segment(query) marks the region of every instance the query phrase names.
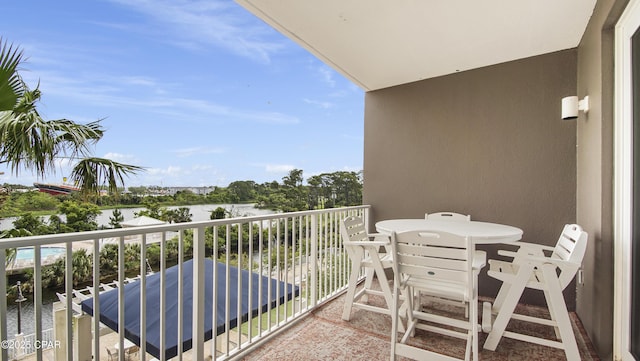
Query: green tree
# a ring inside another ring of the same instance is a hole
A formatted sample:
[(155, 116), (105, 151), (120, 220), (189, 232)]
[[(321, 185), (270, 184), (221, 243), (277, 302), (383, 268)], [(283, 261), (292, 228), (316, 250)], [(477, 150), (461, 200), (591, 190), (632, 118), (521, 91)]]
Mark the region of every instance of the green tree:
[(84, 202), (86, 203), (79, 203), (72, 201), (64, 201), (59, 207), (59, 212), (66, 216), (66, 227), (72, 231), (77, 232), (95, 230), (98, 228), (96, 218), (101, 212), (95, 204)]
[(189, 190), (182, 190), (180, 191), (176, 192), (173, 197), (176, 202), (180, 204), (195, 204), (200, 203), (202, 197)]
[(59, 203), (58, 199), (51, 195), (43, 192), (27, 192), (23, 193), (19, 193), (15, 199), (15, 207), (16, 207), (23, 211), (43, 211), (48, 210), (50, 211), (55, 210)]
[(229, 202), (229, 198), (227, 189), (223, 187), (215, 187), (214, 191), (213, 192), (209, 192), (206, 196), (206, 201), (209, 203), (224, 203)]
[(167, 207), (161, 207), (156, 197), (146, 197), (142, 202), (146, 209), (140, 211), (135, 213), (135, 217), (145, 216), (157, 219), (162, 219), (164, 213)]
[(211, 211), (210, 212), (210, 218), (211, 220), (222, 219), (226, 218), (227, 212), (225, 208), (221, 207), (217, 207), (217, 208)]
[(86, 197), (97, 197), (98, 192), (104, 185), (113, 193), (117, 192), (118, 184), (123, 184), (125, 176), (142, 171), (141, 167), (119, 163), (105, 158), (90, 157), (91, 146), (102, 138), (104, 131), (98, 120), (84, 125), (67, 119), (45, 120), (40, 116), (36, 106), (42, 94), (38, 88), (31, 90), (24, 82), (17, 71), (23, 60), (23, 52), (0, 39), (0, 164), (8, 164), (13, 174), (18, 175), (20, 171), (26, 169), (34, 171), (38, 176), (43, 177), (49, 172), (55, 171), (56, 160), (67, 158), (73, 161), (78, 160), (71, 173), (71, 181), (79, 186)]
[(147, 188), (143, 186), (138, 186), (140, 187), (128, 187), (128, 191), (136, 195), (144, 195), (148, 194), (148, 192)]
[(255, 191), (256, 183), (253, 181), (236, 181), (229, 184), (227, 188), (229, 194), (233, 199), (233, 203), (240, 202), (247, 202), (253, 200), (255, 197)]
[(292, 169), (287, 176), (283, 177), (283, 185), (284, 195), (287, 202), (282, 209), (284, 211), (296, 211), (308, 209), (307, 198), (307, 191), (303, 186), (303, 171), (299, 169)]
[(65, 229), (66, 225), (58, 215), (53, 215), (49, 216), (49, 227), (51, 231), (50, 233), (56, 234), (59, 233), (64, 233), (66, 228)]
[(121, 224), (124, 220), (124, 216), (122, 214), (119, 209), (114, 209), (112, 213), (112, 216), (109, 217), (109, 225), (113, 228), (122, 228)]
[(190, 209), (187, 207), (180, 207), (176, 209), (164, 209), (161, 215), (161, 219), (170, 223), (180, 223), (191, 222), (193, 216), (190, 212)]
[(100, 251), (100, 271), (102, 276), (113, 275), (117, 273), (118, 265), (118, 245), (114, 244), (104, 244)]
[(27, 231), (31, 235), (40, 235), (53, 233), (55, 232), (51, 232), (51, 228), (46, 224), (41, 217), (36, 217), (32, 212), (28, 212), (23, 214), (19, 217), (13, 222), (14, 229)]
[(93, 263), (92, 256), (84, 249), (80, 249), (72, 253), (73, 281), (73, 285), (76, 286), (82, 284), (91, 280), (93, 273)]

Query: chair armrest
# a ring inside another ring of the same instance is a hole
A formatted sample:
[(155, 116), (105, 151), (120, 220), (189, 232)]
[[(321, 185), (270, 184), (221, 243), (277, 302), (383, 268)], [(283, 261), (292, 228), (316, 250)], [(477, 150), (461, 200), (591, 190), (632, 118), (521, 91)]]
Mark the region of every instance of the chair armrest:
[(391, 240), (390, 239), (390, 237), (388, 234), (380, 233), (369, 233), (368, 232), (367, 237), (375, 239), (382, 238), (383, 238), (387, 241)]
[(389, 245), (389, 242), (381, 241), (345, 241), (344, 244), (350, 246), (374, 246), (379, 247), (387, 245)]
[(520, 248), (516, 251), (498, 250), (498, 255), (514, 258), (518, 256), (525, 257), (529, 255), (544, 255), (544, 251), (552, 252), (555, 248), (549, 246), (531, 243), (519, 242), (520, 243), (514, 244)]
[(558, 267), (568, 266), (580, 268), (581, 264), (573, 262), (555, 258), (535, 256), (536, 255), (527, 255), (520, 258), (525, 262), (529, 262), (534, 263), (538, 265), (547, 264), (553, 264)]
[(538, 244), (523, 242), (516, 242), (518, 243), (513, 244), (517, 246), (521, 249), (532, 249), (544, 251), (553, 251), (555, 248), (551, 246), (541, 245), (543, 244)]
[(517, 256), (517, 252), (504, 250), (498, 250), (497, 253), (499, 255), (514, 258)]

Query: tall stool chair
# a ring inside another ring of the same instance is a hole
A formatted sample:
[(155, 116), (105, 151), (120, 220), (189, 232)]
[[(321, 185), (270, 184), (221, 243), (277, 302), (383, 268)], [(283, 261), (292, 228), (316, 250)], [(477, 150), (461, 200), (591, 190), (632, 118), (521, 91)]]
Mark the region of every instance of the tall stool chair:
[[(512, 262), (489, 260), (490, 268), (488, 275), (504, 282), (492, 306), (488, 303), (483, 304), (483, 330), (489, 334), (484, 344), (484, 349), (495, 350), (502, 337), (506, 337), (547, 346), (563, 349), (568, 360), (580, 360), (579, 353), (562, 291), (566, 288), (580, 268), (586, 249), (588, 236), (578, 224), (567, 224), (564, 228), (555, 247), (520, 242), (518, 252), (501, 251), (497, 254), (513, 258)], [(550, 314), (550, 319), (521, 315), (513, 312), (525, 288), (529, 288), (543, 291)], [(510, 318), (554, 327), (557, 341), (505, 330)], [(491, 324), (492, 314), (497, 314), (495, 321)], [(548, 257), (544, 252), (551, 253)]]
[[(352, 264), (342, 318), (346, 321), (350, 320), (351, 311), (353, 307), (375, 312), (391, 315), (392, 293), (385, 270), (393, 268), (393, 258), (391, 253), (389, 236), (381, 234), (367, 234), (364, 222), (361, 217), (350, 216), (342, 221), (340, 229), (344, 245)], [(386, 304), (384, 308), (368, 304), (368, 295), (376, 295), (384, 297)], [(364, 286), (357, 292), (358, 282), (363, 269), (365, 273), (365, 279)], [(378, 279), (381, 290), (372, 289), (372, 282), (375, 275)], [(387, 253), (380, 253), (381, 248), (385, 249)]]

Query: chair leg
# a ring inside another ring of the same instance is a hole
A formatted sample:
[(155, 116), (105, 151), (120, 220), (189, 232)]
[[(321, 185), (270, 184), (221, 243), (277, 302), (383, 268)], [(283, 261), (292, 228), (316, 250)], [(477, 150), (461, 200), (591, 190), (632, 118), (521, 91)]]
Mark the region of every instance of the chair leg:
[(403, 301), (402, 305), (399, 308), (399, 313), (401, 316), (403, 312), (406, 314), (407, 318), (406, 326), (404, 326), (400, 320), (398, 327), (400, 332), (404, 332), (403, 336), (400, 342), (404, 344), (411, 335), (411, 337), (415, 336), (416, 327), (418, 320), (414, 318), (413, 312), (415, 308), (415, 301), (414, 290), (410, 287), (405, 286), (401, 290), (400, 297)]
[(547, 287), (543, 291), (545, 298), (546, 301), (547, 299), (547, 304), (550, 315), (550, 319), (555, 322), (554, 330), (555, 336), (557, 340), (561, 340), (561, 335), (559, 331), (559, 329), (557, 325), (558, 321), (555, 316), (556, 311), (552, 308), (555, 306), (548, 301), (552, 298)]
[[(383, 266), (381, 262), (378, 258), (372, 258), (372, 266), (373, 273), (377, 276), (383, 296), (385, 300), (388, 309), (390, 313), (393, 312), (392, 306), (393, 302), (393, 294), (387, 277)], [(405, 330), (404, 325), (400, 319), (399, 323), (398, 328), (401, 332)], [(371, 285), (370, 283), (369, 289)]]
[[(365, 270), (365, 278), (364, 289), (368, 290), (371, 289), (375, 273), (376, 273), (373, 267), (370, 267)], [(366, 303), (367, 301), (368, 303), (368, 294), (364, 293), (361, 298), (362, 302)]]
[(396, 350), (399, 317), (398, 298), (398, 288), (394, 286), (394, 290), (393, 294), (391, 312), (392, 321), (391, 344), (391, 355), (390, 360), (395, 361), (396, 357), (395, 356), (395, 348)]
[(350, 315), (354, 299), (357, 286), (357, 282), (360, 270), (361, 262), (359, 261), (357, 262), (352, 262), (352, 267), (349, 282), (348, 290), (345, 298), (345, 302), (342, 317), (343, 320), (348, 321), (350, 320)]
[(556, 267), (549, 264), (543, 266), (542, 270), (549, 289), (547, 302), (550, 310), (553, 313), (552, 318), (557, 320), (557, 327), (561, 337), (561, 341), (564, 347), (565, 353), (568, 360), (579, 360), (580, 356), (568, 313), (560, 285), (556, 273)]
[(502, 306), (506, 297), (509, 293), (511, 284), (509, 283), (503, 283), (493, 303), (492, 310), (494, 314), (498, 314), (497, 313)]
[(475, 294), (473, 300), (468, 303), (469, 315), (471, 323), (472, 345), (472, 357), (473, 361), (478, 361), (479, 349), (479, 339), (478, 341), (480, 331), (478, 321), (478, 298), (477, 289), (478, 291), (477, 282), (477, 278), (475, 278), (474, 283), (474, 290)]
[(505, 331), (507, 325), (511, 317), (529, 279), (533, 270), (533, 266), (529, 264), (522, 264), (516, 277), (509, 288), (508, 294), (504, 297), (504, 301), (498, 311), (498, 315), (486, 340), (483, 347), (494, 352)]
[[(389, 310), (391, 310), (392, 305), (393, 301), (392, 296), (392, 291), (389, 285), (389, 282), (387, 278), (385, 273), (384, 268), (380, 260), (376, 258), (372, 259), (373, 264), (372, 271), (377, 277), (386, 303)], [(371, 280), (367, 279), (364, 283), (369, 282), (369, 288), (371, 288)], [(373, 278), (373, 273), (370, 277)]]

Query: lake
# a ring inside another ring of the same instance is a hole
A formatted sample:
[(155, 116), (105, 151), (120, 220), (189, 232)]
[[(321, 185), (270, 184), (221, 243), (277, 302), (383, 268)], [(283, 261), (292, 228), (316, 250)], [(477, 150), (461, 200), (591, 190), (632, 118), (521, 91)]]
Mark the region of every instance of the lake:
[[(259, 209), (255, 208), (254, 204), (208, 204), (204, 205), (178, 206), (171, 206), (166, 208), (175, 209), (182, 207), (188, 207), (192, 216), (192, 221), (204, 221), (210, 219), (210, 212), (218, 207), (224, 208), (234, 216), (242, 217), (243, 216), (255, 216), (272, 214), (277, 212), (266, 209)], [(112, 215), (113, 209), (104, 209), (101, 214), (97, 216), (96, 220), (99, 226), (109, 226), (109, 219)], [(134, 213), (139, 212), (146, 208), (121, 208), (120, 211), (124, 217), (124, 221), (129, 221), (135, 217)], [(0, 230), (12, 229), (14, 221), (17, 217), (9, 217), (0, 220)], [(63, 215), (60, 215), (63, 220), (65, 219)], [(48, 219), (48, 217), (43, 218)]]

